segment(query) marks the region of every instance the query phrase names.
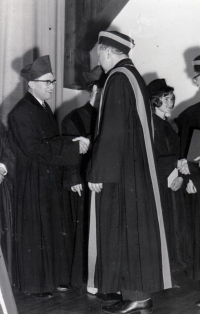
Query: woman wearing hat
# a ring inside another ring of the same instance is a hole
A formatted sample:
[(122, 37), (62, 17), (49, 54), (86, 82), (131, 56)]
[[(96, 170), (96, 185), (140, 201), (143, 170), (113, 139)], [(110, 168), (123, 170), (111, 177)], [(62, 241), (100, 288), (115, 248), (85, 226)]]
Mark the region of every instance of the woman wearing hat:
[(183, 178), (178, 173), (177, 169), (176, 169), (180, 154), (180, 138), (179, 138), (177, 125), (169, 118), (175, 102), (174, 88), (167, 85), (164, 79), (156, 79), (149, 84), (148, 88), (150, 96), (151, 104), (153, 111), (154, 133), (154, 143), (157, 166), (158, 177), (161, 195), (161, 199), (163, 207), (163, 214), (168, 245), (168, 246), (172, 269), (176, 269), (184, 265), (184, 255), (185, 247), (184, 234), (185, 230), (184, 227), (185, 223), (184, 212), (184, 203), (182, 190)]

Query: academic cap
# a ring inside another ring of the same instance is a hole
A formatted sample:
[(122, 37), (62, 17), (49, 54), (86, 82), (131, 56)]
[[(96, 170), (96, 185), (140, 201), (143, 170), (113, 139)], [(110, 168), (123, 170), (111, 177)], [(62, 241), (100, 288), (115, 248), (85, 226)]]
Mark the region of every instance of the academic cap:
[(38, 58), (31, 64), (26, 65), (21, 71), (21, 75), (27, 82), (32, 81), (42, 76), (43, 75), (48, 73), (52, 73), (51, 62), (50, 64), (50, 59), (49, 55), (46, 55)]
[(128, 36), (124, 34), (120, 33), (116, 31), (101, 31), (99, 34), (99, 38), (98, 43), (100, 44), (104, 44), (108, 46), (112, 46), (112, 47), (116, 48), (126, 54), (128, 54), (130, 50), (130, 49), (134, 47), (134, 40)]

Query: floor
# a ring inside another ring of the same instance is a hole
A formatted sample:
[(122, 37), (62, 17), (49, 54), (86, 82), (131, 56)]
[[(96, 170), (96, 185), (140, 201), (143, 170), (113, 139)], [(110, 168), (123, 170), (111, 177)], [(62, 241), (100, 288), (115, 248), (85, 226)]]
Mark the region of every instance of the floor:
[[(19, 313), (20, 314), (84, 314), (98, 314), (102, 313), (102, 307), (106, 303), (99, 300), (94, 296), (87, 294), (81, 296), (77, 295), (75, 291), (69, 291), (60, 293), (58, 292), (53, 293), (53, 297), (50, 299), (41, 299), (31, 296), (27, 296), (17, 291), (14, 291), (14, 293)], [(200, 300), (200, 287), (198, 283), (195, 283), (191, 280), (186, 279), (184, 273), (180, 272), (175, 275), (177, 283), (181, 286), (177, 288), (170, 289), (157, 293), (153, 296), (154, 306), (153, 313), (158, 314), (200, 314), (200, 309), (195, 305), (195, 301)]]

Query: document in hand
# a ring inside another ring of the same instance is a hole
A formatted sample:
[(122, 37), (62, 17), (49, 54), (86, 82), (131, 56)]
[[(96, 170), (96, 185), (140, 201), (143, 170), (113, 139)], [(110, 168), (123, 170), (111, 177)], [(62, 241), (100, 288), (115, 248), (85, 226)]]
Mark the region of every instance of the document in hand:
[(194, 162), (194, 160), (195, 158), (200, 156), (200, 130), (196, 129), (194, 129), (190, 144), (187, 157), (187, 160), (190, 161)]
[(168, 187), (170, 188), (172, 183), (174, 180), (174, 179), (178, 177), (178, 172), (177, 168), (175, 168), (168, 177), (167, 179), (168, 181)]

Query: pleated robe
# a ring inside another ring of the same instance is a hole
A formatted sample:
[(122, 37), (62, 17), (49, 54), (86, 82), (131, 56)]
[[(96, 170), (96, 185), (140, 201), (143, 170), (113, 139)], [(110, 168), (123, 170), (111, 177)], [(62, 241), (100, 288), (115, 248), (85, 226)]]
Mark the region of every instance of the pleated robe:
[[(149, 101), (145, 84), (143, 80), (130, 59), (124, 59), (117, 64), (108, 75), (104, 89), (99, 112), (99, 124), (98, 133), (95, 140), (91, 159), (88, 169), (87, 181), (94, 183), (103, 183), (103, 188), (100, 193), (96, 193), (97, 255), (95, 278), (95, 286), (100, 292), (108, 293), (126, 290), (152, 292), (171, 287), (171, 275), (169, 269), (169, 262), (165, 234), (161, 234), (159, 227), (158, 216), (150, 172), (146, 147), (145, 136), (136, 105), (136, 94), (127, 76), (120, 69), (124, 68), (134, 76), (142, 96), (147, 117), (146, 128), (151, 133), (151, 117)], [(161, 236), (163, 236), (165, 245), (167, 264), (167, 270), (163, 268)], [(168, 283), (165, 285), (163, 280), (165, 271), (167, 271)], [(151, 134), (149, 140), (150, 144), (152, 140)]]
[[(191, 179), (197, 190), (197, 193), (193, 194), (189, 194), (185, 191), (186, 222), (187, 220), (186, 241), (187, 250), (186, 259), (187, 268), (186, 272), (189, 278), (196, 280), (200, 280), (200, 209), (200, 176), (199, 165), (198, 163), (188, 162), (190, 173), (187, 177), (186, 184)], [(194, 129), (200, 129), (200, 103), (191, 106), (184, 110), (175, 121), (178, 125), (180, 135), (181, 139), (181, 158), (187, 158), (187, 156)]]
[[(173, 122), (164, 120), (155, 114), (153, 114), (154, 128), (154, 142), (156, 161), (161, 198), (163, 211), (163, 215), (170, 259), (173, 270), (177, 270), (180, 266), (182, 268), (186, 266), (186, 215), (184, 199), (185, 184), (183, 183), (181, 188), (177, 191), (173, 191), (168, 186), (168, 177), (177, 166), (177, 162), (180, 158), (180, 138), (175, 129)], [(179, 176), (188, 181), (187, 177), (179, 173)]]
[(78, 159), (79, 146), (78, 142), (72, 142), (72, 137), (60, 137), (56, 121), (50, 108), (46, 102), (45, 108), (28, 92), (9, 114), (9, 139), (12, 150), (16, 160), (16, 168), (14, 184), (14, 235), (13, 268), (13, 279), (14, 283), (22, 292), (29, 293), (39, 293), (51, 291), (61, 284), (68, 284), (70, 281), (70, 276), (73, 253), (73, 222), (68, 212), (64, 210), (62, 196), (62, 170), (61, 166), (77, 164), (76, 155)]
[[(88, 162), (90, 158), (92, 142), (94, 136), (97, 114), (97, 110), (88, 102), (83, 106), (72, 111), (62, 121), (62, 135), (81, 136), (89, 138), (91, 142), (89, 151), (84, 155), (79, 157), (79, 165), (74, 169), (70, 167), (64, 167), (63, 188), (63, 196), (65, 209), (70, 212), (72, 216), (74, 228), (73, 235), (74, 233), (74, 249), (72, 266), (71, 277), (71, 285), (77, 292), (81, 293), (85, 292), (87, 279), (87, 264), (88, 260), (87, 256), (88, 252), (88, 236), (89, 218), (90, 192), (87, 183), (85, 179)], [(80, 196), (76, 193), (71, 191), (71, 187), (81, 183), (83, 188)]]
[(7, 174), (5, 176), (3, 181), (0, 185), (0, 233), (1, 247), (3, 252), (4, 258), (9, 276), (11, 281), (11, 266), (12, 256), (11, 258), (12, 252), (12, 238), (13, 238), (12, 234), (13, 230), (12, 231), (13, 211), (13, 190), (14, 168), (14, 157), (12, 153), (9, 145), (5, 127), (0, 122), (0, 163), (4, 164), (7, 170)]

